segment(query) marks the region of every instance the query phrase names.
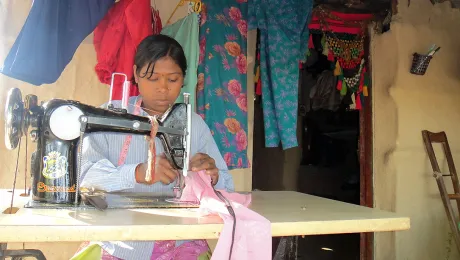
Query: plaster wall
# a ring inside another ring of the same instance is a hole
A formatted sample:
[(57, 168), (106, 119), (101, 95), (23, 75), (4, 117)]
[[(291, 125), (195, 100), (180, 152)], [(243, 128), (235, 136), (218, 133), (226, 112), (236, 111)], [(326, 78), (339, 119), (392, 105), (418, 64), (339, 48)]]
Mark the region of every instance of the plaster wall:
[[(399, 0), (398, 13), (393, 19), (390, 31), (382, 35), (373, 35), (371, 45), (373, 93), (374, 155), (373, 161), (375, 198), (375, 207), (397, 212), (411, 217), (411, 230), (402, 232), (377, 233), (375, 241), (375, 260), (424, 260), (459, 259), (458, 251), (452, 238), (435, 180), (432, 176), (432, 170), (423, 143), (421, 131), (425, 129), (434, 132), (445, 131), (449, 139), (455, 162), (459, 165), (460, 147), (459, 129), (460, 125), (460, 33), (460, 10), (451, 8), (448, 2), (434, 6), (427, 0), (410, 1), (410, 7), (407, 0)], [(413, 52), (425, 53), (433, 42), (442, 48), (432, 60), (425, 76), (416, 76), (409, 73)], [(443, 155), (437, 158), (447, 172), (447, 167)], [(436, 147), (436, 152), (442, 154), (440, 147)]]

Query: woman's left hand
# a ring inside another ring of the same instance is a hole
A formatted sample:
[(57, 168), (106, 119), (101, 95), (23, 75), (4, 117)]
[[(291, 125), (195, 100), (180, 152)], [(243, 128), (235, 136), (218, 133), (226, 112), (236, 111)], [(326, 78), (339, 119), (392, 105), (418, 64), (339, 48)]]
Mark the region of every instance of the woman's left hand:
[(212, 181), (212, 185), (216, 185), (218, 181), (219, 177), (219, 169), (216, 167), (215, 160), (208, 155), (202, 153), (198, 153), (193, 156), (193, 157), (190, 162), (190, 167), (192, 171), (196, 172), (200, 171), (205, 170), (206, 174), (211, 176)]

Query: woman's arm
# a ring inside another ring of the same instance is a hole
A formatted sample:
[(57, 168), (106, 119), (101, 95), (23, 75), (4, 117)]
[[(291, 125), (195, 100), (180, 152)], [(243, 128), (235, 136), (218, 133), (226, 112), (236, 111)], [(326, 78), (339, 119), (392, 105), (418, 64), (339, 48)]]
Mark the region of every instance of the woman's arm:
[(107, 139), (104, 133), (93, 133), (86, 136), (83, 141), (82, 156), (81, 179), (81, 187), (89, 188), (89, 189), (93, 188), (110, 192), (123, 190), (133, 188), (136, 182), (135, 177), (135, 170), (138, 164), (125, 164), (118, 167), (112, 164), (108, 157), (108, 150), (109, 148)]
[(202, 118), (196, 114), (192, 114), (197, 118), (194, 118), (196, 123), (196, 127), (194, 127), (194, 131), (197, 131), (202, 134), (200, 136), (198, 153), (203, 153), (208, 155), (215, 160), (216, 167), (219, 169), (219, 178), (217, 183), (215, 186), (216, 189), (225, 189), (230, 191), (234, 191), (234, 185), (232, 176), (229, 172), (226, 164), (221, 154), (213, 137), (209, 128)]

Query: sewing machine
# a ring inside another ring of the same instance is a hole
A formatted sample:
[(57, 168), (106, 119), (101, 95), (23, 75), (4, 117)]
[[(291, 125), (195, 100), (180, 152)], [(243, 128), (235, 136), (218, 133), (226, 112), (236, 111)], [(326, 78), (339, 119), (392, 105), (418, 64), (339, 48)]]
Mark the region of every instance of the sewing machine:
[[(29, 135), (32, 141), (37, 143), (37, 148), (31, 157), (32, 199), (25, 207), (40, 208), (56, 208), (72, 206), (98, 206), (93, 203), (97, 195), (109, 205), (101, 208), (125, 208), (148, 207), (178, 207), (193, 206), (192, 204), (177, 202), (185, 185), (184, 178), (187, 175), (190, 151), (191, 109), (188, 92), (184, 94), (184, 103), (176, 103), (157, 120), (159, 126), (157, 136), (162, 142), (166, 157), (174, 168), (182, 172), (177, 180), (173, 189), (175, 194), (174, 198), (154, 198), (148, 194), (110, 193), (95, 193), (91, 190), (82, 192), (80, 188), (81, 175), (80, 168), (81, 163), (82, 141), (85, 134), (96, 132), (115, 132), (137, 134), (149, 136), (152, 125), (149, 118), (127, 113), (128, 104), (129, 82), (124, 74), (120, 74), (125, 77), (123, 92), (122, 108), (115, 108), (111, 99), (106, 108), (99, 108), (71, 100), (53, 99), (39, 105), (37, 95), (27, 95), (23, 102), (21, 91), (15, 87), (8, 92), (5, 113), (5, 144), (8, 149), (20, 149), (21, 137)], [(115, 73), (112, 78), (111, 93), (113, 86)], [(140, 203), (134, 201), (145, 201)]]

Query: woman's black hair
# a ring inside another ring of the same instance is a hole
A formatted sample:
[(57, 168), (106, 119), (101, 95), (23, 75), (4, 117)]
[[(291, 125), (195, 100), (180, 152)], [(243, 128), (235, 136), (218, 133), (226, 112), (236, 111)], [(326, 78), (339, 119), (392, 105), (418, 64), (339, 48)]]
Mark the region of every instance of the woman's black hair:
[[(139, 77), (143, 78), (145, 77), (150, 78), (152, 75), (154, 70), (154, 66), (157, 61), (165, 57), (169, 57), (175, 61), (177, 65), (181, 68), (183, 75), (185, 76), (187, 68), (187, 64), (185, 55), (183, 49), (179, 43), (174, 39), (170, 37), (165, 35), (158, 34), (148, 36), (138, 45), (134, 61), (134, 63), (137, 67), (135, 72)], [(140, 73), (141, 69), (148, 64), (147, 70), (141, 76)]]

